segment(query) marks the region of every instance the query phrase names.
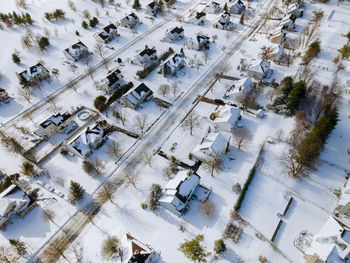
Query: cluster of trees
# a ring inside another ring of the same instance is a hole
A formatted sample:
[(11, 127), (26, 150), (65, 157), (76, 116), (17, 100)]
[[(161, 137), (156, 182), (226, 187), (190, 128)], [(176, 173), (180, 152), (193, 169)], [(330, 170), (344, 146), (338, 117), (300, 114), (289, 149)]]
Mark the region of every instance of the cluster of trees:
[(87, 22), (85, 20), (82, 22), (82, 26), (85, 30), (86, 29), (90, 26), (90, 27), (94, 28), (99, 22), (98, 18), (94, 17)]
[(312, 59), (318, 55), (321, 50), (320, 46), (320, 42), (321, 41), (317, 40), (313, 42), (309, 45), (309, 46), (307, 51), (303, 58), (303, 61), (306, 65), (309, 64)]
[(291, 116), (295, 114), (299, 107), (300, 100), (305, 97), (306, 91), (306, 86), (305, 82), (301, 81), (294, 83), (292, 76), (287, 76), (282, 80), (280, 85), (278, 89), (278, 93), (274, 101), (272, 106), (273, 110), (277, 113), (282, 113), (288, 115), (286, 116)]
[(104, 112), (108, 107), (107, 102), (107, 98), (105, 96), (101, 95), (99, 96), (97, 96), (94, 101), (94, 107), (100, 112)]
[(32, 19), (29, 13), (24, 13), (18, 14), (14, 11), (11, 13), (6, 14), (4, 13), (0, 13), (0, 21), (2, 21), (7, 27), (12, 28), (14, 23), (15, 26), (16, 25), (32, 25), (34, 21)]
[(45, 18), (50, 21), (55, 20), (57, 21), (61, 19), (65, 18), (65, 12), (61, 9), (56, 9), (55, 11), (51, 12), (45, 12)]
[(89, 160), (84, 160), (82, 165), (83, 171), (90, 175), (94, 175), (99, 176), (102, 174), (104, 168), (102, 162), (98, 159), (96, 158), (91, 161)]
[(146, 78), (154, 69), (158, 67), (161, 62), (164, 61), (174, 52), (172, 48), (170, 47), (167, 51), (160, 55), (159, 59), (158, 60), (147, 67), (143, 67), (145, 68), (142, 70), (137, 71), (136, 74), (137, 75), (142, 79)]

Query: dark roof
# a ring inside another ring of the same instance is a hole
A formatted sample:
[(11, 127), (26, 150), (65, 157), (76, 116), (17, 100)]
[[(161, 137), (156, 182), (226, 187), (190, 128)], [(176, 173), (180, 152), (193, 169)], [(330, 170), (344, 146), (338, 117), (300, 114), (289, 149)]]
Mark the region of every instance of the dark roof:
[(78, 41), (78, 42), (72, 45), (71, 48), (74, 49), (78, 49), (82, 47), (87, 47), (80, 41)]
[(131, 12), (133, 13), (129, 14), (130, 17), (134, 17), (136, 20), (138, 18), (135, 13)]
[(175, 32), (179, 34), (183, 32), (184, 31), (183, 27), (177, 27), (177, 26), (170, 31), (171, 33), (175, 33)]
[(144, 50), (139, 53), (142, 58), (146, 53), (149, 57), (150, 56), (155, 53), (156, 53), (156, 49), (154, 47), (152, 48), (151, 49), (146, 46)]
[(220, 4), (214, 1), (212, 1), (211, 4), (216, 7), (220, 6)]
[(109, 86), (111, 86), (119, 80), (119, 79), (118, 75), (122, 72), (118, 69), (117, 68), (114, 72), (110, 73), (107, 77)]
[(153, 9), (158, 6), (156, 2), (154, 1), (148, 4), (148, 6), (152, 9)]
[[(187, 180), (188, 180), (189, 177), (188, 177), (183, 181), (181, 181), (181, 184), (180, 182), (176, 189), (177, 191), (175, 195), (178, 198), (184, 203), (186, 203), (189, 198), (191, 194), (190, 192), (188, 196), (184, 196), (179, 193), (179, 190), (182, 184)], [(194, 175), (198, 177), (200, 180), (200, 176), (196, 173), (188, 173), (188, 175)]]
[(204, 12), (197, 12), (195, 17), (198, 19), (200, 19), (202, 17), (206, 16), (206, 13)]
[(40, 63), (38, 63), (38, 64), (31, 67), (30, 68), (30, 73), (32, 74), (37, 72), (39, 67), (41, 67), (43, 69), (48, 70)]
[[(60, 113), (53, 115), (39, 125), (43, 128), (45, 128), (52, 124), (58, 126), (71, 117), (71, 116), (72, 115), (67, 112), (66, 112), (62, 114)], [(62, 117), (59, 121), (55, 121), (55, 118), (60, 118), (58, 117)]]
[(110, 34), (110, 31), (115, 30), (118, 28), (112, 23), (102, 29), (108, 34)]
[(208, 41), (209, 41), (209, 37), (204, 35), (198, 35), (196, 36), (198, 43), (199, 43), (201, 39)]
[(2, 92), (6, 90), (0, 87), (0, 92)]
[(144, 83), (139, 84), (134, 90), (137, 93), (141, 95), (142, 92), (147, 93), (151, 94), (149, 95), (153, 94), (153, 91), (147, 87)]
[(128, 262), (129, 263), (145, 263), (148, 258), (151, 254), (149, 253), (145, 253), (147, 254), (136, 254), (131, 257)]

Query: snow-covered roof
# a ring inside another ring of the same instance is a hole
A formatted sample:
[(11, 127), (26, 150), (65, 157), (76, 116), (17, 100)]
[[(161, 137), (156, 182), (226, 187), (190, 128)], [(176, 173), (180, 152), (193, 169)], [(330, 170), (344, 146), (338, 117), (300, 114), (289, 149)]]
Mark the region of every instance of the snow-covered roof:
[(232, 124), (232, 126), (237, 122), (239, 117), (240, 117), (241, 111), (239, 108), (228, 106), (230, 105), (226, 105), (224, 106), (219, 106), (219, 107), (216, 112), (216, 117), (214, 121), (214, 123), (228, 123)]
[(247, 92), (254, 86), (254, 84), (250, 77), (247, 77), (233, 82), (234, 88), (232, 91), (227, 92), (227, 96), (228, 95), (240, 92), (246, 93)]
[(39, 75), (44, 71), (48, 72), (48, 70), (40, 63), (37, 64), (24, 71), (18, 74), (22, 77), (22, 78), (28, 81), (31, 81), (35, 76)]
[(144, 50), (142, 50), (139, 54), (142, 58), (145, 54), (146, 55), (150, 56), (157, 52), (155, 48), (156, 47), (148, 48), (148, 46), (146, 45)]
[(175, 54), (165, 62), (163, 63), (171, 69), (171, 72), (175, 72), (184, 64), (184, 60), (183, 59), (180, 55), (176, 53), (177, 54)]
[(219, 133), (209, 133), (203, 142), (203, 143), (197, 145), (192, 152), (193, 156), (200, 159), (206, 159), (211, 156), (220, 155), (222, 154), (226, 146), (227, 140), (223, 134)]
[(108, 85), (111, 86), (118, 82), (118, 81), (122, 80), (121, 71), (118, 69), (117, 69), (111, 73), (106, 77), (108, 81)]
[(1, 217), (5, 217), (6, 216), (5, 213), (7, 212), (8, 208), (14, 206), (14, 201), (10, 199), (0, 198), (0, 215)]
[(149, 88), (142, 82), (141, 84), (140, 84), (135, 88), (131, 90), (126, 94), (124, 96), (134, 105), (135, 105), (139, 104), (142, 99), (145, 98), (149, 97), (153, 95), (153, 91)]
[(251, 66), (250, 69), (252, 71), (263, 73), (265, 73), (269, 71), (270, 70), (270, 66), (271, 62), (266, 60), (261, 60), (260, 62)]
[(58, 114), (53, 115), (41, 123), (40, 124), (41, 127), (44, 128), (48, 127), (49, 125), (53, 124), (58, 127), (59, 126), (65, 121), (71, 117), (71, 116), (72, 115), (67, 112), (66, 112), (62, 114), (60, 113), (56, 113)]
[(74, 58), (78, 57), (83, 50), (87, 50), (87, 48), (85, 44), (84, 44), (80, 41), (78, 41), (78, 42), (74, 44), (70, 47), (65, 49), (65, 50), (70, 56)]

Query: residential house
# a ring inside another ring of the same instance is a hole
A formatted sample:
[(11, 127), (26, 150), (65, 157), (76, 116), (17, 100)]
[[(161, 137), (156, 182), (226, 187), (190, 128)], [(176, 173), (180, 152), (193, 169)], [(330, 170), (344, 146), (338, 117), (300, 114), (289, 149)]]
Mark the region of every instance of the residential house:
[(202, 11), (203, 12), (196, 12), (196, 15), (189, 19), (188, 22), (188, 23), (196, 25), (200, 25), (204, 23), (206, 17), (206, 13)]
[(36, 202), (30, 196), (30, 195), (23, 191), (18, 185), (12, 184), (5, 190), (0, 194), (0, 230), (4, 229), (6, 225), (10, 223), (13, 218), (17, 215), (24, 217), (28, 213), (35, 207), (37, 206)]
[(279, 62), (282, 58), (284, 54), (284, 47), (281, 45), (275, 45), (272, 49), (270, 54), (268, 55), (269, 59), (270, 59), (275, 62)]
[(220, 14), (218, 19), (213, 23), (213, 27), (219, 29), (224, 30), (229, 28), (232, 24), (230, 20), (230, 13), (229, 13), (225, 11), (221, 14)]
[(192, 152), (193, 159), (197, 159), (203, 161), (214, 156), (220, 156), (224, 154), (226, 154), (227, 145), (228, 141), (223, 134), (219, 133), (208, 133), (201, 143), (196, 146)]
[(48, 70), (40, 63), (37, 64), (27, 69), (20, 73), (16, 73), (17, 76), (21, 84), (34, 85), (39, 82), (48, 78), (50, 78), (50, 74)]
[(57, 133), (57, 132), (61, 133), (65, 132), (67, 128), (72, 122), (71, 114), (70, 113), (66, 112), (62, 114), (60, 113), (53, 115), (41, 123), (40, 123), (38, 128), (36, 129), (34, 133), (42, 137), (47, 138), (48, 138)]
[(261, 80), (265, 78), (270, 78), (273, 72), (273, 71), (270, 67), (271, 62), (270, 62), (266, 60), (261, 60), (260, 62), (251, 66), (248, 70), (247, 74), (251, 77), (258, 80)]
[(255, 85), (251, 79), (250, 77), (246, 77), (239, 80), (233, 82), (233, 84), (225, 93), (224, 97), (226, 98), (230, 97), (234, 98), (237, 95), (242, 93), (245, 94), (249, 92), (254, 86)]
[(214, 126), (217, 131), (225, 131), (231, 133), (236, 123), (239, 119), (241, 115), (241, 110), (238, 108), (226, 105), (224, 106), (219, 106), (217, 110), (215, 112), (215, 119), (213, 120)]
[(123, 101), (124, 105), (133, 109), (137, 109), (141, 104), (152, 99), (153, 97), (153, 91), (147, 87), (144, 83), (142, 83), (133, 89), (123, 96)]
[(209, 49), (210, 39), (208, 36), (201, 34), (197, 34), (197, 35), (191, 38), (187, 41), (186, 40), (185, 46), (189, 49), (191, 49), (199, 51), (203, 49)]
[(158, 72), (159, 73), (163, 74), (165, 76), (176, 76), (178, 71), (185, 67), (185, 62), (183, 58), (178, 54), (176, 53), (170, 58), (166, 61), (162, 63), (159, 67)]
[(88, 48), (80, 41), (77, 42), (70, 47), (65, 49), (64, 51), (64, 55), (66, 59), (76, 61), (78, 61), (83, 58), (89, 55), (90, 54)]
[(150, 48), (146, 45), (144, 49), (131, 61), (132, 64), (136, 64), (140, 65), (147, 66), (157, 61), (158, 57), (157, 56), (157, 52), (155, 48), (155, 47)]
[(206, 5), (204, 9), (202, 10), (207, 13), (214, 14), (221, 12), (221, 8), (219, 3), (212, 1), (207, 5)]
[(102, 29), (102, 31), (94, 35), (95, 39), (99, 42), (106, 43), (108, 43), (118, 36), (119, 36), (117, 29), (117, 27), (112, 23)]
[(180, 217), (186, 210), (188, 206), (195, 191), (199, 185), (200, 181), (200, 176), (196, 173), (185, 171), (179, 171), (173, 179), (169, 180), (167, 184), (164, 187), (164, 192), (162, 196), (159, 201), (159, 205), (169, 210)]
[(130, 258), (127, 263), (153, 263), (157, 262), (160, 256), (159, 252), (154, 251), (152, 247), (149, 245), (141, 242), (135, 238), (128, 234), (126, 234), (126, 239), (129, 241), (130, 247), (129, 251), (131, 252)]
[(245, 6), (241, 0), (237, 0), (231, 5), (230, 9), (230, 13), (233, 14), (240, 14), (244, 11), (246, 7)]
[(295, 25), (296, 16), (292, 14), (293, 15), (283, 17), (279, 25), (281, 27), (286, 30), (290, 31), (294, 29)]
[(177, 27), (176, 25), (176, 27), (169, 31), (170, 30), (167, 30), (166, 35), (162, 40), (170, 43), (175, 41), (182, 40), (184, 37), (184, 30), (182, 26), (181, 27)]
[(146, 8), (145, 13), (149, 15), (156, 16), (156, 13), (157, 15), (159, 9), (159, 5), (154, 1), (150, 3), (146, 6)]
[(120, 26), (127, 28), (132, 29), (138, 24), (140, 23), (140, 21), (138, 17), (135, 13), (132, 12), (132, 13), (123, 18), (120, 22)]
[(106, 136), (104, 130), (98, 125), (97, 125), (92, 128), (88, 127), (70, 139), (65, 145), (66, 149), (68, 150), (74, 155), (80, 158), (84, 159), (88, 157), (92, 152), (94, 150), (98, 148), (103, 142)]
[(284, 27), (279, 27), (275, 32), (270, 35), (270, 40), (272, 43), (279, 44), (279, 45), (285, 42), (286, 38), (286, 33), (285, 29), (282, 28)]
[(302, 17), (304, 12), (303, 10), (298, 3), (294, 3), (294, 4), (289, 5), (287, 10), (286, 13), (288, 15), (292, 15), (292, 14), (296, 16), (297, 17)]
[(124, 82), (124, 78), (119, 69), (116, 69), (105, 77), (105, 78), (101, 80), (101, 82), (97, 87), (97, 89), (104, 91), (107, 94), (112, 94), (114, 90), (118, 87)]
[(6, 102), (8, 100), (9, 96), (6, 90), (2, 88), (0, 88), (0, 103), (2, 102)]

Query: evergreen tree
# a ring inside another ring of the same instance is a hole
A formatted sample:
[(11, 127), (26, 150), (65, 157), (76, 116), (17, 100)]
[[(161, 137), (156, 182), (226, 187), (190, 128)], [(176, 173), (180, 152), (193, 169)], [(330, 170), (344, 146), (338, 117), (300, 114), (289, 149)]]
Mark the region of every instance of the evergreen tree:
[(97, 18), (95, 17), (93, 17), (93, 18), (89, 20), (89, 23), (90, 27), (94, 28), (99, 22)]
[(17, 239), (9, 239), (9, 241), (10, 245), (14, 247), (15, 248), (18, 255), (21, 256), (25, 255), (27, 252), (27, 248), (25, 242), (21, 241)]
[(38, 45), (41, 51), (42, 53), (43, 51), (46, 47), (50, 45), (49, 39), (47, 37), (41, 36), (43, 37), (40, 37), (38, 41)]
[(243, 11), (240, 17), (239, 23), (242, 25), (244, 25), (244, 13)]
[(139, 0), (134, 0), (134, 2), (132, 8), (137, 10), (141, 8), (141, 6)]
[(15, 64), (19, 64), (21, 61), (20, 57), (17, 53), (13, 53), (12, 56), (12, 60)]
[(80, 184), (76, 182), (71, 180), (70, 185), (70, 199), (72, 203), (75, 203), (80, 200), (83, 199), (84, 194), (85, 190), (84, 189)]
[(226, 2), (223, 8), (223, 11), (226, 11), (227, 13), (228, 9), (227, 3)]
[(344, 58), (348, 59), (350, 56), (350, 46), (346, 45), (344, 45), (339, 51), (342, 58)]
[(158, 184), (152, 184), (149, 194), (148, 201), (148, 205), (150, 209), (152, 211), (156, 209), (159, 203), (159, 199), (160, 199), (163, 193), (162, 194), (162, 189), (160, 185)]
[(33, 21), (29, 13), (26, 13), (25, 18), (26, 23), (30, 25), (34, 24), (33, 23)]
[(88, 23), (84, 20), (82, 23), (82, 27), (85, 29), (89, 28), (88, 27)]
[(29, 176), (34, 173), (34, 168), (33, 164), (32, 164), (28, 162), (23, 162), (22, 165), (22, 173), (25, 175)]
[(94, 106), (98, 111), (102, 112), (106, 110), (108, 106), (107, 107), (106, 101), (107, 103), (107, 98), (105, 96), (99, 95), (101, 96), (96, 97), (94, 101)]
[(190, 260), (194, 262), (204, 262), (206, 261), (206, 257), (210, 255), (201, 244), (201, 243), (204, 239), (204, 235), (199, 235), (192, 239), (180, 244), (180, 246), (179, 250), (183, 252), (186, 257)]
[(226, 246), (223, 240), (221, 239), (217, 240), (214, 243), (214, 249), (215, 253), (220, 254), (226, 251)]

